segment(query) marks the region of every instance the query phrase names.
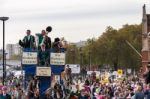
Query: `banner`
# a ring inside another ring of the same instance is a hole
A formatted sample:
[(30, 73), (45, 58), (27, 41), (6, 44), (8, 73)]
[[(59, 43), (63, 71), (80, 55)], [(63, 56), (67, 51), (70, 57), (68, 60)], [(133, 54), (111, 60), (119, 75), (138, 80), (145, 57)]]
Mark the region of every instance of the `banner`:
[(22, 64), (37, 64), (37, 52), (23, 52), (22, 60)]
[(36, 75), (39, 76), (51, 76), (51, 68), (49, 67), (37, 67), (36, 70)]
[(51, 53), (50, 58), (50, 64), (53, 65), (65, 65), (65, 53)]
[(65, 67), (69, 66), (69, 69), (70, 67), (72, 72), (71, 73), (79, 74), (80, 72), (80, 65), (78, 64), (66, 64)]
[(94, 72), (95, 72), (97, 76), (100, 75), (100, 71), (87, 71), (87, 74), (90, 75)]

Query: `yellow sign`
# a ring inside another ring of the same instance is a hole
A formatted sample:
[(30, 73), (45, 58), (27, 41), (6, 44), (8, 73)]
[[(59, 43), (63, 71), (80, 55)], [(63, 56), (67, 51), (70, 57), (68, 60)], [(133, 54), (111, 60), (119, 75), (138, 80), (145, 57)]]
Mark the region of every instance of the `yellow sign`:
[(117, 73), (118, 71), (118, 75), (122, 75), (123, 74), (123, 70), (119, 69), (118, 69)]

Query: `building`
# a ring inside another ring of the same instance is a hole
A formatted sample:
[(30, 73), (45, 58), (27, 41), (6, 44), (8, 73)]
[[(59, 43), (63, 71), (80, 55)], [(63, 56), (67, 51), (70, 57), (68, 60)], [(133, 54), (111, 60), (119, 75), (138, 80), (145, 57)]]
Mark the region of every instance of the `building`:
[(3, 50), (1, 48), (0, 50), (0, 55), (4, 54), (3, 53)]
[(14, 44), (13, 48), (14, 50), (14, 55), (18, 55), (21, 54), (21, 49), (19, 44)]
[(143, 8), (143, 12), (142, 25), (142, 48), (141, 52), (142, 56), (142, 72), (144, 72), (145, 71), (147, 66), (148, 66), (148, 63), (150, 66), (149, 61), (150, 63), (150, 14), (147, 14), (146, 11), (146, 7), (144, 4)]
[(0, 61), (2, 59), (3, 55), (3, 51), (4, 50), (0, 49)]
[(85, 41), (81, 41), (74, 44), (78, 47), (78, 48), (83, 47), (88, 43)]
[(19, 45), (20, 44), (7, 44), (6, 47), (6, 51), (7, 55), (6, 53), (6, 59), (11, 59), (13, 55), (17, 55), (21, 54), (21, 49)]
[(13, 55), (14, 53), (13, 48), (13, 44), (7, 44), (6, 46), (6, 50), (7, 56), (6, 54), (6, 59), (10, 59)]

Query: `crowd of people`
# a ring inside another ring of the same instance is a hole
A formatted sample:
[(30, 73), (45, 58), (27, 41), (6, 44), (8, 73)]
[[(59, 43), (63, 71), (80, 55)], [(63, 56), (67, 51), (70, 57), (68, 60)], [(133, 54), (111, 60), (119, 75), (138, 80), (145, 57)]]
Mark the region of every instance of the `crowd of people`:
[(24, 88), (23, 80), (22, 76), (18, 77), (13, 76), (13, 75), (8, 78), (5, 84), (5, 86), (0, 86), (0, 99), (146, 99), (150, 99), (150, 84), (147, 84), (144, 79), (140, 79), (136, 76), (132, 76), (132, 75), (124, 77), (121, 79), (115, 79), (108, 77), (108, 82), (104, 82), (100, 77), (101, 76), (97, 77), (96, 76), (94, 72), (92, 74), (87, 76), (84, 78), (81, 76), (75, 76), (74, 79), (73, 77), (71, 82), (65, 82), (63, 83), (58, 81), (53, 85), (55, 86), (51, 86), (44, 92), (45, 96), (41, 98), (40, 98), (39, 87), (39, 82), (37, 77), (36, 76), (31, 79), (28, 83), (28, 86), (26, 90)]
[[(147, 68), (148, 72), (144, 74), (145, 80), (141, 79), (137, 76), (123, 76), (119, 78), (115, 79), (113, 78), (115, 77), (109, 77), (107, 76), (101, 77), (101, 73), (98, 77), (94, 71), (89, 75), (85, 74), (87, 73), (86, 69), (83, 70), (83, 75), (73, 76), (70, 68), (67, 66), (65, 70), (65, 76), (63, 80), (61, 77), (61, 80), (55, 82), (54, 86), (49, 86), (45, 92), (44, 90), (44, 96), (39, 96), (41, 95), (39, 86), (43, 83), (40, 83), (39, 78), (35, 76), (30, 78), (28, 81), (25, 81), (23, 76), (15, 77), (13, 74), (6, 79), (5, 84), (0, 86), (0, 99), (150, 99), (150, 66), (148, 67)], [(19, 41), (20, 46), (21, 46), (25, 49), (29, 48), (34, 50), (38, 50), (38, 65), (43, 66), (49, 66), (49, 49), (52, 48), (54, 52), (60, 52), (60, 48), (65, 48), (63, 42), (62, 43), (63, 39), (61, 41), (59, 38), (55, 38), (54, 42), (52, 44), (51, 39), (48, 35), (49, 31), (50, 33), (52, 29), (51, 27), (47, 27), (46, 30), (42, 30), (40, 34), (36, 34), (37, 38), (37, 41), (33, 35), (31, 35), (31, 30), (27, 30), (26, 33), (27, 35), (23, 38), (24, 39)], [(106, 73), (109, 71), (105, 71)], [(106, 80), (107, 77), (107, 82)]]

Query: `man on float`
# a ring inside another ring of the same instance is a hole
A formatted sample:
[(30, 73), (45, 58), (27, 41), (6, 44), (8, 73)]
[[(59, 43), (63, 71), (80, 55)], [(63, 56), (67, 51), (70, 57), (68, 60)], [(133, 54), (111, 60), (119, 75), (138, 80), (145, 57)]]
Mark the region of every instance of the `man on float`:
[(41, 31), (41, 34), (36, 34), (38, 41), (37, 39), (37, 43), (38, 49), (41, 49), (41, 45), (44, 44), (45, 44), (45, 48), (48, 49), (52, 48), (51, 47), (51, 39), (52, 38), (48, 37), (48, 33), (51, 32), (52, 29), (49, 25), (46, 29), (46, 31), (44, 30)]
[(27, 30), (26, 33), (27, 35), (23, 38), (22, 42), (20, 39), (19, 41), (19, 45), (24, 48), (32, 48), (30, 49), (35, 48), (35, 38), (32, 34), (31, 36), (31, 30)]

